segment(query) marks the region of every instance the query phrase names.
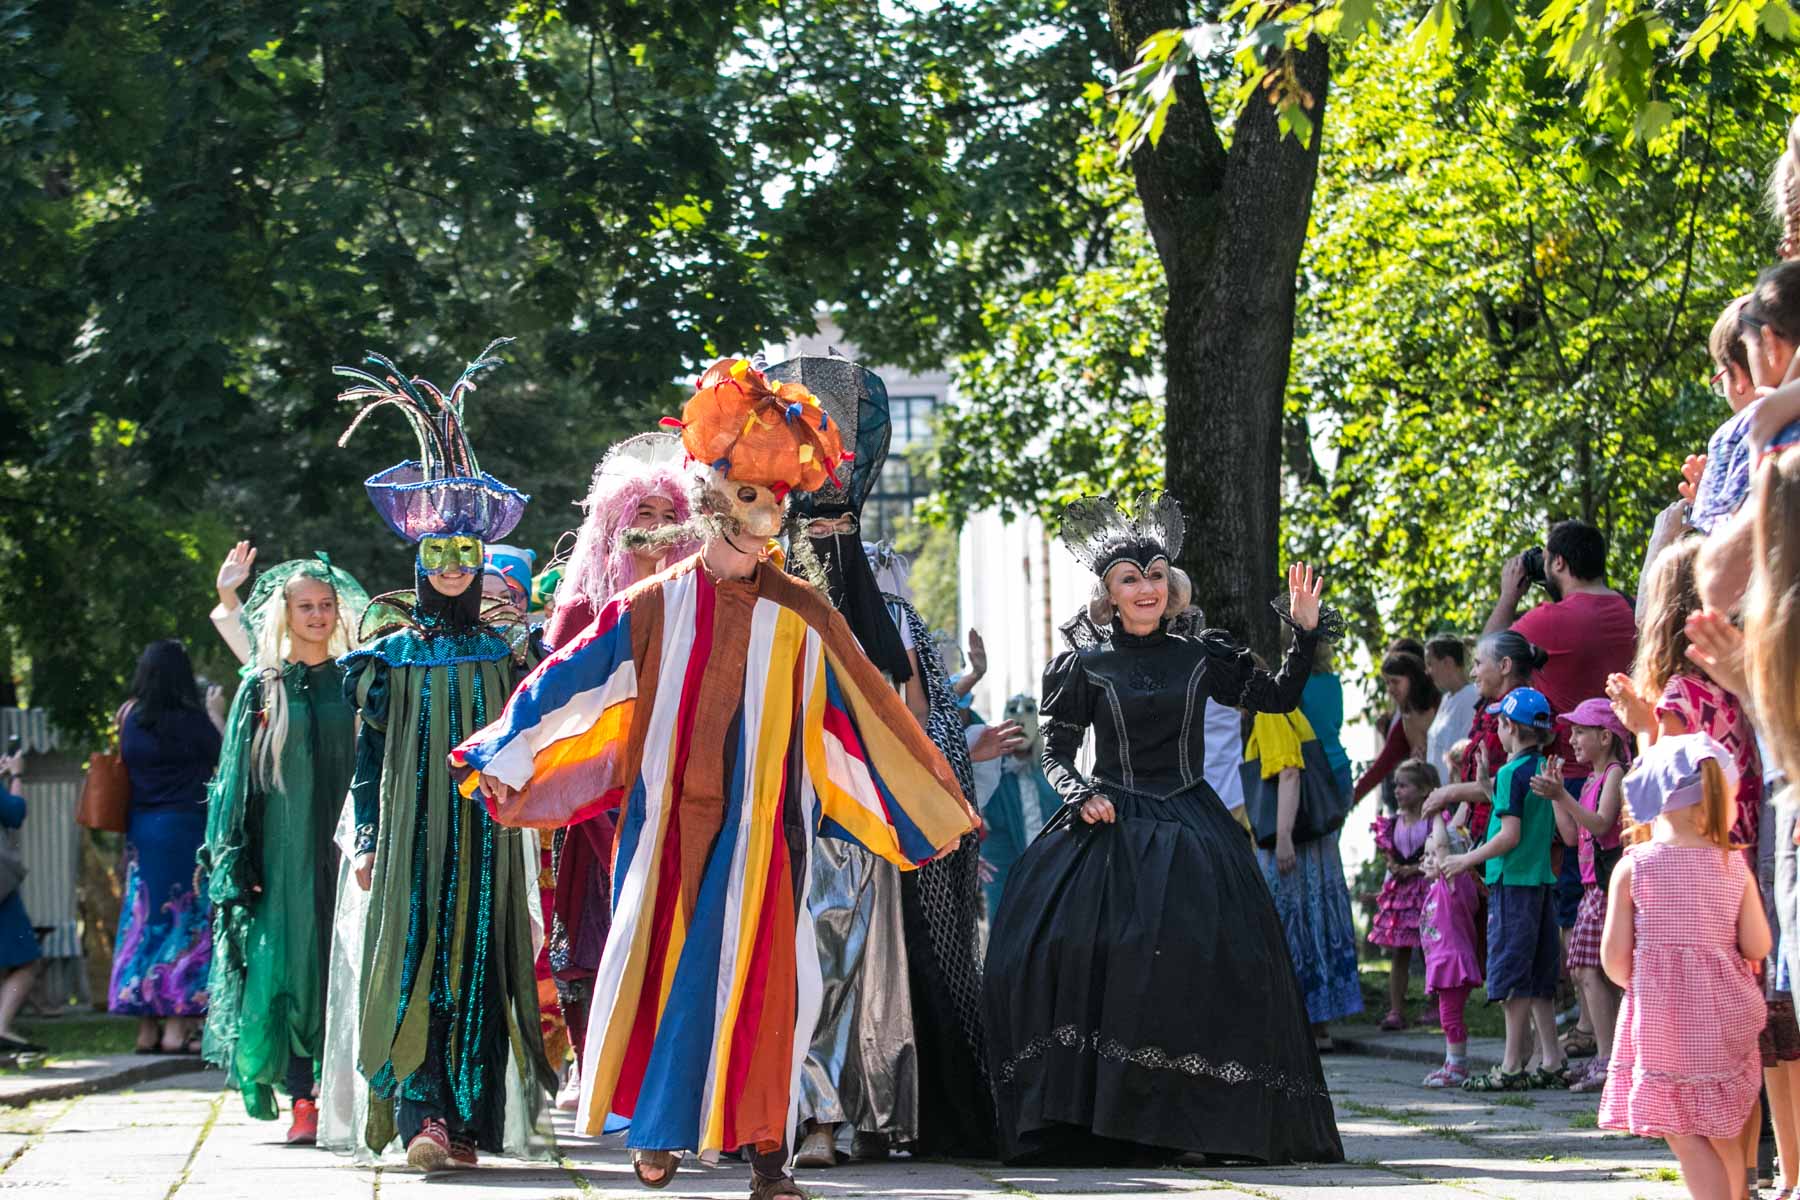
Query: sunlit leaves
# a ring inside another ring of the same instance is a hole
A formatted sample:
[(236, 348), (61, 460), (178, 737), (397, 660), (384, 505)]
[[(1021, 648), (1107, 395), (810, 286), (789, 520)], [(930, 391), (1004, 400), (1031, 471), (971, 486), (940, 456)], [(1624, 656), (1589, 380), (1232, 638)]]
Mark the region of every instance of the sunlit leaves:
[(1410, 47), (1445, 57), (1495, 42), (1514, 41), (1543, 56), (1589, 118), (1606, 123), (1625, 136), (1667, 150), (1656, 139), (1664, 123), (1647, 112), (1669, 86), (1669, 77), (1690, 55), (1706, 62), (1733, 38), (1747, 46), (1763, 43), (1775, 54), (1800, 39), (1800, 24), (1787, 0), (1708, 0), (1699, 23), (1684, 35), (1668, 17), (1669, 6), (1637, 0), (1553, 0), (1520, 14), (1508, 0), (1433, 0), (1416, 21), (1409, 6), (1393, 5), (1379, 12), (1375, 0), (1236, 0), (1226, 8), (1227, 22), (1160, 31), (1144, 41), (1133, 65), (1120, 76), (1114, 131), (1124, 154), (1156, 140), (1176, 99), (1175, 78), (1198, 62), (1230, 60), (1243, 82), (1236, 95), (1240, 102), (1259, 89), (1281, 112), (1283, 129), (1298, 134), (1311, 129), (1308, 97), (1268, 86), (1284, 59), (1307, 46), (1313, 37), (1326, 37), (1345, 49), (1383, 22), (1410, 23)]

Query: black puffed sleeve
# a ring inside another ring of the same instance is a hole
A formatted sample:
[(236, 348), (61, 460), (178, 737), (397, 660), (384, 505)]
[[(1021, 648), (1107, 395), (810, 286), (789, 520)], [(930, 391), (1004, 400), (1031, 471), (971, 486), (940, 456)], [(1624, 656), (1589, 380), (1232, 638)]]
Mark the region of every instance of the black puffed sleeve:
[(1302, 631), (1295, 627), (1295, 638), (1279, 672), (1272, 675), (1257, 666), (1250, 651), (1219, 630), (1205, 630), (1198, 636), (1209, 657), (1206, 679), (1207, 694), (1223, 705), (1245, 708), (1252, 712), (1287, 713), (1296, 709), (1312, 669), (1318, 637), (1317, 631)]
[(1080, 803), (1093, 794), (1093, 789), (1077, 768), (1076, 759), (1092, 718), (1093, 694), (1078, 653), (1071, 651), (1060, 654), (1047, 665), (1042, 679), (1041, 728), (1044, 740), (1042, 764), (1045, 775), (1065, 803)]

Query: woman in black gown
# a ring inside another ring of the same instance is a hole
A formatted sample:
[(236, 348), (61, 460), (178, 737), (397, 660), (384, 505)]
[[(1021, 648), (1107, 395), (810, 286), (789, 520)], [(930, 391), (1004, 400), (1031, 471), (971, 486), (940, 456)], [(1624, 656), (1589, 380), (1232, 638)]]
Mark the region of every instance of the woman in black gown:
[[(1045, 771), (1065, 805), (1015, 865), (989, 943), (983, 998), (1003, 1157), (1007, 1162), (1114, 1163), (1171, 1158), (1190, 1152), (1263, 1162), (1340, 1161), (1343, 1150), (1281, 926), (1246, 836), (1204, 780), (1204, 699), (1271, 713), (1295, 708), (1321, 634), (1318, 583), (1304, 566), (1290, 569), (1288, 604), (1276, 606), (1298, 635), (1279, 675), (1257, 670), (1248, 651), (1217, 630), (1181, 637), (1165, 629), (1169, 564), (1180, 548), (1182, 518), (1173, 498), (1142, 496), (1130, 519), (1109, 499), (1078, 501), (1064, 514), (1062, 540), (1106, 585), (1117, 614), (1109, 642), (1059, 656), (1046, 668), (1042, 706)], [(1090, 726), (1097, 742), (1092, 777), (1082, 777), (1074, 761)]]

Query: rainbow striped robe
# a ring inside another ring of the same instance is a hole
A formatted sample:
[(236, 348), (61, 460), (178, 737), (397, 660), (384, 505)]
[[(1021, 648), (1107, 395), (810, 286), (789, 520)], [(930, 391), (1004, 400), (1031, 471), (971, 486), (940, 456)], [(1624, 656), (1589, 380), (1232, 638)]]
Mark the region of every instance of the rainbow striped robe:
[(624, 592), (605, 607), (589, 628), (544, 661), (515, 691), (500, 719), (451, 752), (466, 793), (475, 793), (481, 773), (518, 791), (488, 810), (501, 823), (549, 829), (620, 807), (613, 876), (613, 922), (594, 986), (577, 1129), (598, 1134), (609, 1111), (631, 1119), (630, 1147), (697, 1151), (704, 1157), (745, 1145), (771, 1149), (794, 1127), (798, 1077), (817, 1016), (821, 987), (805, 893), (814, 838), (822, 834), (847, 838), (908, 870), (955, 842), (977, 822), (949, 766), (820, 592), (765, 563), (747, 580), (713, 581), (695, 556)]

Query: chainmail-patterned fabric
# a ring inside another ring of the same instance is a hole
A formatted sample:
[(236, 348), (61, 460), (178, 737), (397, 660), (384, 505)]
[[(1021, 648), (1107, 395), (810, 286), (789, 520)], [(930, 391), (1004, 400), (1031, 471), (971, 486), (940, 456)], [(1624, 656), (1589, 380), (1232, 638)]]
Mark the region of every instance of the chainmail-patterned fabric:
[[(981, 1008), (982, 989), (977, 914), (982, 904), (979, 878), (980, 838), (973, 832), (965, 836), (959, 849), (942, 859), (926, 864), (915, 873), (916, 892), (928, 926), (932, 948), (952, 995), (953, 1006), (963, 1033), (985, 1078), (987, 1063)], [(890, 595), (885, 597), (890, 613), (910, 633), (928, 695), (927, 735), (944, 755), (971, 805), (975, 803), (973, 773), (959, 708), (929, 630), (915, 608), (906, 601)]]

